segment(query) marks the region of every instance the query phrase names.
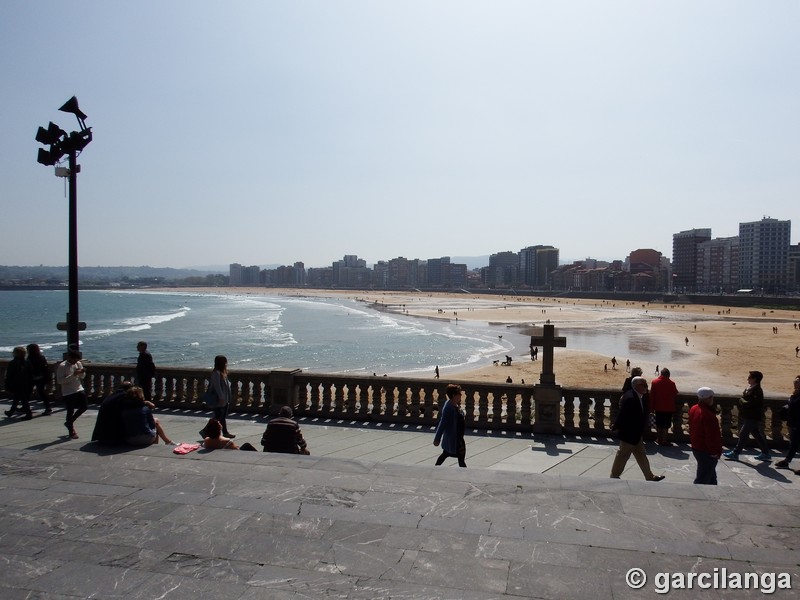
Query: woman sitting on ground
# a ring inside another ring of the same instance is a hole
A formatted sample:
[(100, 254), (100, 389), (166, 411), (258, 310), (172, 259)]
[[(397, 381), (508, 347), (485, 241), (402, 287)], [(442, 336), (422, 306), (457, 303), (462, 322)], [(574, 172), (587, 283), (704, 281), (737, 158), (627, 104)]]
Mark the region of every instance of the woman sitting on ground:
[(145, 401), (144, 393), (141, 387), (133, 386), (125, 392), (124, 408), (121, 413), (122, 422), (126, 444), (138, 446), (146, 446), (158, 443), (159, 437), (166, 445), (176, 445), (166, 435), (159, 421), (153, 415), (151, 409), (155, 406), (150, 402)]
[(204, 437), (203, 444), (204, 448), (211, 450), (216, 449), (222, 449), (245, 450), (256, 451), (255, 447), (248, 443), (243, 444), (240, 449), (230, 438), (226, 437), (222, 434), (222, 424), (215, 418), (211, 418), (204, 429)]

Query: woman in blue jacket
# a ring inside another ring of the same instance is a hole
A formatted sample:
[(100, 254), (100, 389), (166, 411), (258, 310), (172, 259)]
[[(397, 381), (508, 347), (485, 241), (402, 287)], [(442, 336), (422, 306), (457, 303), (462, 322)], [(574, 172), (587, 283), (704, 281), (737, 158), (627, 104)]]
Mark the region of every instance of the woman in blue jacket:
[(436, 461), (436, 466), (440, 466), (446, 458), (451, 457), (457, 458), (459, 467), (466, 467), (465, 459), (466, 447), (464, 438), (465, 424), (465, 415), (460, 406), (462, 394), (460, 386), (453, 384), (448, 384), (445, 393), (448, 398), (442, 409), (433, 444), (438, 447), (441, 443), (443, 451)]

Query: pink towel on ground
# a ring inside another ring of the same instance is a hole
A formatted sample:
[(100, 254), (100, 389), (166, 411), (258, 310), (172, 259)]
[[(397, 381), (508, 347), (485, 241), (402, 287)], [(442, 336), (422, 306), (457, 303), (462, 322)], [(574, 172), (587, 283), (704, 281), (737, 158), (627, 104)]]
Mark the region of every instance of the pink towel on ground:
[(198, 450), (202, 445), (198, 443), (181, 443), (174, 448), (173, 452), (177, 454), (187, 454), (194, 451)]

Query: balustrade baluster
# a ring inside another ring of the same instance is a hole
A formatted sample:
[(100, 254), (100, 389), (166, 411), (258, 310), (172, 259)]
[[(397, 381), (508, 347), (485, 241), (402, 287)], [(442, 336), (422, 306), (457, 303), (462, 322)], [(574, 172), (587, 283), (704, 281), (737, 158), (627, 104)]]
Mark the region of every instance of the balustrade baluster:
[(574, 421), (575, 405), (575, 392), (570, 390), (571, 391), (565, 391), (564, 395), (563, 416), (563, 426), (566, 428), (565, 431), (570, 432), (574, 432), (576, 428)]
[(310, 389), (310, 399), (308, 408), (309, 412), (315, 414), (319, 414), (322, 409), (321, 387), (319, 383), (312, 382)]
[(525, 431), (532, 427), (532, 416), (533, 402), (535, 401), (533, 389), (530, 391), (526, 390), (523, 394), (522, 398), (520, 414), (520, 424)]
[(493, 394), (492, 399), (492, 412), (491, 425), (493, 429), (500, 429), (502, 426), (502, 420), (503, 406), (508, 403), (510, 397), (513, 396), (514, 392), (510, 390), (506, 390), (502, 395), (498, 393)]
[(322, 404), (321, 409), (322, 413), (326, 415), (331, 412), (331, 407), (333, 398), (333, 394), (332, 385), (322, 384)]
[[(475, 407), (475, 392), (471, 389), (466, 389), (462, 385), (462, 389), (464, 393), (462, 400), (463, 402), (463, 406), (466, 416), (465, 420), (467, 425), (473, 428), (476, 422)], [(442, 401), (446, 400), (446, 394), (442, 393)], [(485, 396), (486, 392), (484, 392), (484, 403), (485, 401)]]
[(408, 388), (397, 385), (396, 387), (397, 391), (397, 397), (396, 412), (398, 419), (405, 420), (408, 415)]
[(347, 417), (351, 418), (356, 416), (356, 385), (352, 383), (347, 384), (345, 400), (343, 403), (343, 411), (347, 416)]
[(611, 422), (607, 415), (606, 407), (611, 405), (608, 397), (598, 395), (594, 395), (594, 427), (592, 428), (596, 435), (603, 435), (610, 436), (611, 434), (610, 426)]
[[(583, 393), (579, 394), (578, 416), (578, 432), (587, 432), (591, 430), (589, 420), (590, 410), (593, 404), (596, 410), (598, 406), (603, 404), (601, 399), (599, 403), (597, 397), (593, 397)], [(595, 412), (595, 417), (594, 422), (595, 428), (597, 428), (597, 412)], [(600, 425), (602, 430), (602, 411), (599, 418), (601, 418)]]
[(506, 403), (506, 408), (505, 423), (508, 428), (513, 429), (517, 429), (518, 425), (517, 404), (517, 393), (511, 393)]
[(382, 387), (384, 395), (384, 404), (385, 408), (383, 417), (390, 419), (395, 416), (395, 408), (396, 404), (395, 400), (396, 388), (392, 385), (386, 385)]
[(410, 417), (412, 421), (418, 421), (420, 414), (420, 404), (421, 394), (424, 393), (423, 389), (421, 385), (411, 385), (411, 400), (409, 410)]
[(357, 413), (361, 419), (368, 414), (369, 408), (369, 395), (370, 397), (369, 383), (365, 380), (361, 380), (358, 385), (358, 389), (357, 400), (358, 400)]

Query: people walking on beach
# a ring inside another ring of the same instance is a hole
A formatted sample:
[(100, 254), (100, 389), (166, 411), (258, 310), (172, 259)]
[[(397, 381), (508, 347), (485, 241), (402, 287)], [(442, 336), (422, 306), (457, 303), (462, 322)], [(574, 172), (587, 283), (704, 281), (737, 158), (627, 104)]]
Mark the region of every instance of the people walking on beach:
[(714, 391), (708, 387), (702, 387), (697, 390), (698, 402), (690, 408), (688, 415), (691, 448), (697, 463), (696, 475), (694, 484), (717, 485), (717, 479), (716, 468), (722, 452), (722, 442), (720, 426), (714, 406)]
[(61, 387), (62, 398), (67, 408), (65, 425), (72, 439), (79, 439), (74, 427), (74, 422), (87, 410), (87, 397), (81, 381), (85, 378), (85, 369), (80, 361), (81, 353), (76, 349), (70, 349), (67, 354), (67, 358), (57, 366), (56, 381)]
[(442, 409), (436, 430), (433, 445), (437, 447), (441, 444), (443, 453), (437, 458), (436, 466), (440, 466), (449, 457), (457, 458), (459, 467), (466, 467), (465, 459), (466, 449), (464, 436), (465, 430), (465, 415), (461, 407), (462, 390), (459, 385), (449, 384), (445, 391), (447, 399)]
[(4, 388), (11, 396), (12, 400), (12, 404), (9, 410), (5, 411), (5, 415), (9, 418), (13, 416), (19, 405), (27, 420), (34, 418), (29, 403), (33, 380), (30, 365), (26, 360), (26, 351), (24, 347), (18, 346), (13, 349), (12, 355), (12, 359), (7, 366), (5, 375)]
[(669, 429), (672, 425), (673, 416), (676, 409), (675, 402), (678, 395), (678, 391), (676, 385), (670, 378), (670, 372), (668, 368), (662, 368), (659, 376), (651, 382), (650, 392), (649, 396), (652, 410), (655, 414), (655, 420), (657, 435), (656, 444), (663, 447), (667, 447), (672, 446), (668, 439), (668, 433)]
[(724, 453), (725, 458), (737, 461), (740, 453), (752, 434), (761, 451), (755, 458), (759, 460), (771, 460), (771, 454), (765, 437), (761, 429), (761, 424), (763, 413), (763, 391), (760, 385), (764, 375), (759, 371), (750, 371), (748, 377), (748, 386), (743, 392), (738, 404), (738, 416), (740, 427), (738, 434), (739, 438), (735, 447), (731, 450)]
[(46, 416), (52, 414), (52, 410), (49, 396), (47, 392), (47, 386), (49, 370), (49, 366), (46, 358), (42, 352), (38, 344), (32, 343), (27, 345), (27, 357), (26, 359), (29, 364), (33, 380), (33, 386), (37, 394), (39, 399), (44, 405), (45, 409), (42, 415)]
[(211, 375), (209, 386), (213, 389), (217, 399), (217, 403), (213, 408), (214, 416), (221, 426), (223, 435), (232, 439), (237, 437), (228, 431), (226, 419), (231, 398), (231, 387), (227, 375), (227, 358), (223, 355), (217, 355), (214, 360), (214, 367)]
[(617, 360), (615, 356), (613, 356), (611, 360), (612, 368), (612, 370), (616, 370)]
[(145, 398), (143, 388), (136, 386), (131, 386), (125, 393), (125, 406), (121, 413), (125, 442), (130, 445), (137, 446), (146, 446), (158, 443), (159, 438), (167, 445), (176, 445), (166, 434), (159, 420), (154, 417), (152, 413), (153, 404)]
[(285, 405), (279, 409), (278, 416), (270, 419), (261, 440), (264, 452), (284, 453), (310, 455), (309, 449), (298, 424), (293, 418), (293, 412), (291, 406)]
[(648, 386), (645, 378), (638, 376), (631, 380), (632, 389), (626, 391), (621, 400), (618, 413), (611, 427), (619, 439), (619, 446), (612, 467), (610, 477), (619, 479), (631, 455), (634, 456), (646, 480), (651, 481), (660, 481), (664, 479), (663, 475), (654, 475), (651, 469), (644, 445), (643, 435), (648, 419)]
[(440, 378), (440, 373), (438, 365), (436, 365), (435, 368), (435, 378), (438, 379)]
[(630, 359), (627, 359), (626, 362), (626, 372), (630, 372)]
[(774, 464), (778, 468), (788, 468), (791, 461), (800, 448), (800, 376), (797, 376), (793, 382), (794, 389), (788, 401), (786, 417), (790, 440), (790, 446), (784, 459), (783, 459)]
[(141, 340), (137, 345), (138, 356), (136, 370), (136, 383), (143, 391), (145, 400), (151, 401), (152, 381), (153, 377), (155, 377), (156, 369), (151, 353), (147, 349), (147, 343)]

